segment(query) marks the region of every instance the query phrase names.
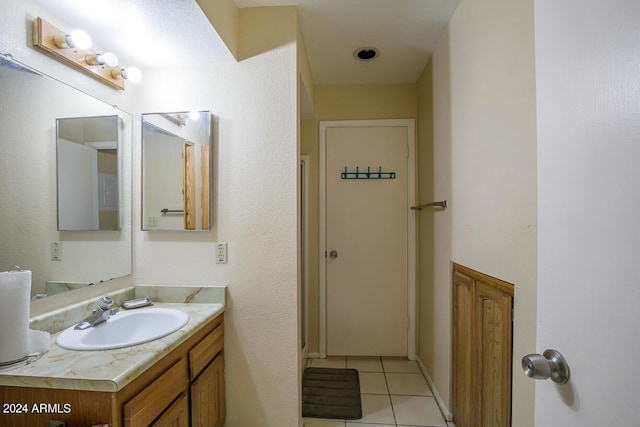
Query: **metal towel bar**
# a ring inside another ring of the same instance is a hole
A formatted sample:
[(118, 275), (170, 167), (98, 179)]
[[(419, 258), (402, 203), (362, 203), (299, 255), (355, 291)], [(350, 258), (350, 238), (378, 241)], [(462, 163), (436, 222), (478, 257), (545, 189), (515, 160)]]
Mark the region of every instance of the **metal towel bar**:
[(447, 202), (445, 199), (444, 201), (428, 203), (410, 207), (413, 210), (417, 210), (421, 212), (422, 208), (429, 207), (440, 207), (444, 209), (448, 208), (447, 207)]
[(161, 213), (165, 214), (170, 213), (182, 213), (185, 211), (183, 210), (173, 210), (166, 208), (165, 208), (161, 210)]

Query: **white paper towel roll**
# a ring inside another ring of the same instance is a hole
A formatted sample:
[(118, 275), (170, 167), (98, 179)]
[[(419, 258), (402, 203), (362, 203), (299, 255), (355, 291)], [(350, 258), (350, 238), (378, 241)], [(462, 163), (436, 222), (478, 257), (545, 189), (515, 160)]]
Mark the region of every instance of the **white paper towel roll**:
[(0, 272), (0, 363), (4, 363), (19, 360), (31, 354), (48, 351), (50, 344), (50, 333), (29, 329), (31, 278), (31, 271), (25, 270), (18, 271)]

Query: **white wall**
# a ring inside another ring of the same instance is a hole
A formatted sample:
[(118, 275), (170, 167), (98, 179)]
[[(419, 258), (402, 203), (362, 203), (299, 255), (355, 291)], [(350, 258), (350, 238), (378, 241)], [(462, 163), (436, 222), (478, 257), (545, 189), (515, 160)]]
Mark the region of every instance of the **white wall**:
[[(437, 300), (434, 305), (442, 308), (435, 311), (434, 325), (450, 323), (451, 289), (449, 254), (452, 261), (515, 284), (513, 412), (513, 425), (520, 427), (533, 425), (533, 384), (521, 374), (520, 358), (535, 349), (536, 301), (536, 153), (533, 0), (462, 0), (436, 49), (432, 59), (434, 82), (434, 166), (435, 197), (449, 199), (449, 207), (439, 220), (446, 228), (450, 219), (450, 233), (439, 229), (434, 238), (434, 249), (437, 253), (434, 296)], [(432, 358), (434, 380), (441, 397), (448, 402), (449, 390), (450, 354), (449, 340), (444, 338)], [(450, 329), (443, 327), (443, 335), (448, 336)]]
[[(424, 210), (417, 213), (418, 245), (418, 358), (425, 368), (443, 403), (447, 406), (450, 393), (451, 305), (450, 265), (452, 240), (451, 209)], [(418, 100), (418, 145), (417, 149), (418, 173), (418, 202), (423, 203), (446, 200), (451, 204), (451, 144), (445, 142), (450, 140), (450, 111), (448, 50), (442, 48), (438, 54), (438, 68), (433, 68), (433, 60), (428, 63), (420, 78), (417, 86)], [(443, 46), (448, 46), (448, 33), (445, 33), (439, 43)], [(434, 99), (438, 99), (438, 104), (434, 106)]]
[(640, 258), (640, 191), (640, 35), (640, 3), (635, 0), (585, 1), (535, 0), (536, 63), (538, 114), (538, 209), (539, 227), (538, 250), (538, 352), (554, 347), (564, 354), (571, 368), (572, 380), (562, 387), (547, 380), (536, 384), (535, 426), (585, 427), (608, 425), (639, 425), (640, 408), (636, 401), (640, 390), (637, 356), (640, 352), (637, 327), (640, 322), (640, 287), (636, 267)]
[[(225, 338), (227, 394), (227, 426), (297, 426), (299, 409), (298, 390), (297, 275), (297, 203), (296, 46), (292, 43), (235, 64), (224, 64), (206, 69), (179, 71), (180, 78), (176, 79), (176, 70), (146, 72), (144, 82), (136, 93), (136, 112), (211, 110), (214, 116), (214, 166), (213, 229), (209, 232), (141, 232), (138, 215), (134, 240), (137, 283), (174, 284), (228, 285), (228, 306), (225, 315)], [(215, 241), (228, 241), (228, 264), (215, 264)], [(139, 198), (139, 181), (135, 186)], [(139, 146), (135, 153), (139, 160)]]
[[(242, 9), (242, 28), (239, 46), (244, 59), (239, 62), (194, 70), (158, 70), (146, 73), (144, 83), (136, 93), (136, 113), (171, 111), (211, 110), (214, 116), (213, 173), (213, 229), (209, 232), (180, 233), (172, 232), (137, 232), (134, 237), (137, 282), (161, 284), (228, 284), (227, 309), (225, 316), (225, 340), (227, 427), (263, 426), (268, 427), (297, 427), (301, 421), (299, 366), (301, 358), (298, 325), (298, 198), (297, 61), (297, 10), (291, 7)], [(215, 241), (228, 242), (228, 264), (215, 264)], [(139, 148), (134, 155), (139, 159)]]

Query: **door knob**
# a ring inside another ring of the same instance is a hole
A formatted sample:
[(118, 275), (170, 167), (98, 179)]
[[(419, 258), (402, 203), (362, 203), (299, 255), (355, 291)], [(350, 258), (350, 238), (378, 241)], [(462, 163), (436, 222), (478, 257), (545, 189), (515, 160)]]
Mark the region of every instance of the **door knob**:
[(330, 258), (332, 259), (336, 259), (338, 256), (338, 252), (336, 250), (332, 250), (329, 254)]
[(570, 372), (569, 367), (562, 354), (555, 350), (549, 349), (542, 354), (531, 354), (527, 355), (522, 358), (522, 367), (525, 374), (529, 377), (535, 379), (550, 379), (556, 383), (563, 384), (569, 380), (570, 376)]

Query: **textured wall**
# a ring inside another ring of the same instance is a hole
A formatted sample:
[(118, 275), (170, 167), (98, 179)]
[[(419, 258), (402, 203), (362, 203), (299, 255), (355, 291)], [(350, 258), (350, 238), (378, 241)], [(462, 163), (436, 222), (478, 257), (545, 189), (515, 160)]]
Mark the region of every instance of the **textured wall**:
[[(536, 306), (536, 250), (537, 228), (535, 71), (534, 64), (533, 0), (462, 0), (433, 56), (435, 122), (434, 165), (451, 165), (450, 169), (435, 170), (434, 188), (450, 188), (450, 194), (441, 194), (450, 199), (450, 237), (445, 234), (435, 239), (435, 251), (450, 252), (452, 261), (515, 284), (513, 426), (525, 427), (533, 424), (533, 382), (521, 375), (520, 358), (535, 348)], [(445, 373), (450, 371), (450, 349), (444, 339), (434, 355), (432, 372), (437, 372), (436, 385), (442, 397), (448, 400), (448, 380)], [(436, 265), (437, 307), (450, 307), (450, 291), (449, 262), (443, 257)], [(438, 323), (450, 322), (450, 312), (440, 309), (433, 320)]]
[[(185, 233), (136, 231), (136, 276), (138, 283), (169, 284), (228, 284), (228, 309), (226, 313), (225, 338), (227, 394), (227, 427), (258, 426), (298, 426), (299, 401), (298, 366), (299, 361), (297, 298), (298, 275), (297, 268), (297, 142), (296, 92), (298, 85), (296, 65), (295, 25), (292, 25), (290, 43), (282, 45), (280, 37), (277, 47), (240, 62), (195, 70), (181, 70), (180, 79), (175, 79), (174, 70), (158, 70), (146, 73), (144, 82), (136, 94), (138, 112), (211, 110), (214, 115), (214, 166), (213, 229), (209, 232)], [(228, 264), (215, 264), (215, 241), (228, 241)], [(280, 17), (285, 26), (291, 22), (291, 8), (282, 8)], [(279, 18), (271, 9), (268, 22), (277, 23)]]
[[(450, 314), (451, 300), (450, 279), (451, 241), (451, 209), (443, 210), (432, 210), (428, 209), (420, 212), (418, 216), (418, 293), (418, 356), (424, 364), (431, 379), (436, 386), (440, 398), (448, 405), (450, 372), (449, 370), (451, 326)], [(421, 203), (446, 200), (451, 204), (451, 146), (442, 142), (450, 139), (450, 107), (448, 93), (449, 87), (447, 63), (448, 58), (442, 53), (439, 57), (440, 65), (435, 71), (430, 60), (418, 83), (418, 199)], [(434, 106), (434, 99), (438, 99), (438, 103)], [(440, 45), (446, 44), (442, 39)]]

